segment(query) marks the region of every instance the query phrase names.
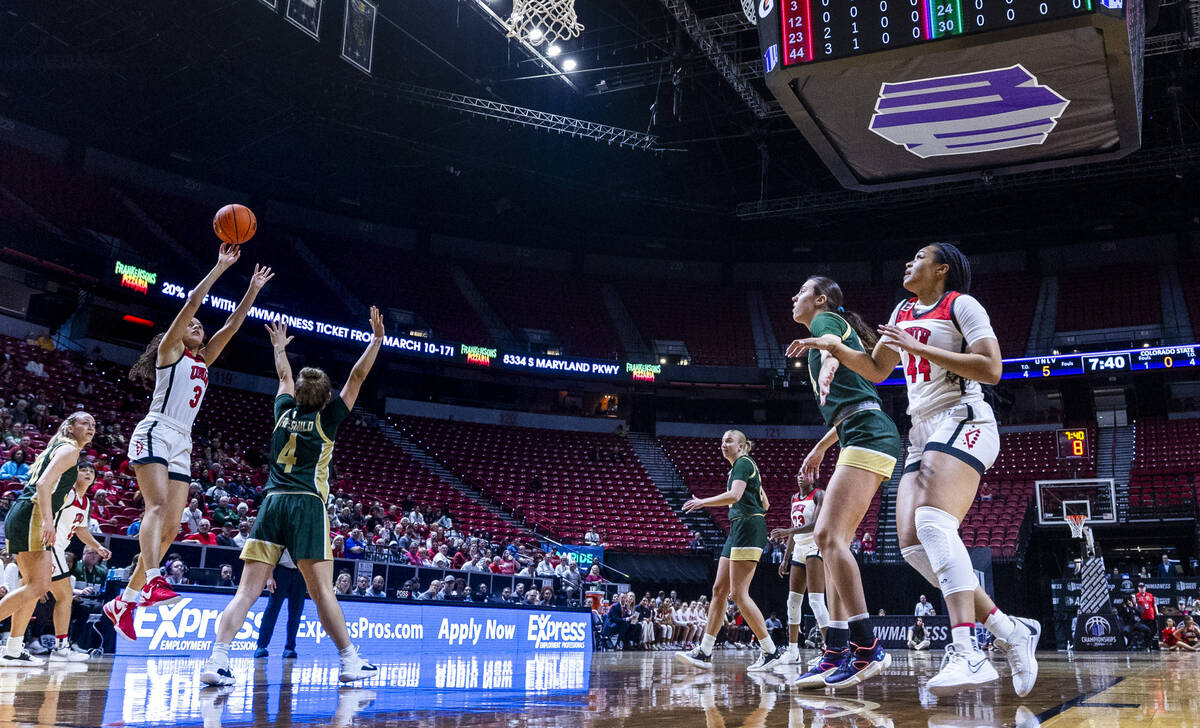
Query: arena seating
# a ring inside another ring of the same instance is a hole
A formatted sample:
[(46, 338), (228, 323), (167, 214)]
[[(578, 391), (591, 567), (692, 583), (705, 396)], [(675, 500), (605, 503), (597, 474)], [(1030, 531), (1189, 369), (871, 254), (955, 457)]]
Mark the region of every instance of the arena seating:
[[(595, 525), (609, 547), (646, 552), (686, 552), (692, 537), (655, 486), (628, 443), (617, 435), (549, 430), (405, 417), (398, 419), (398, 425), (432, 455), (464, 481), (525, 520), (529, 526), (563, 540), (580, 543), (589, 526)], [(541, 488), (529, 487), (534, 474), (540, 477)]]
[(723, 366), (755, 366), (754, 344), (745, 290), (713, 283), (658, 280), (639, 280), (616, 283), (618, 294), (648, 347), (655, 340), (684, 341), (693, 364)]
[[(1058, 308), (1056, 330), (1060, 332), (1159, 324), (1162, 320), (1161, 292), (1156, 270), (1136, 267), (1121, 266), (1069, 271), (1059, 276)], [(1116, 291), (1136, 291), (1137, 295), (1118, 295)]]
[(1190, 518), (1196, 516), (1196, 505), (1200, 495), (1200, 419), (1171, 420), (1160, 418), (1142, 418), (1135, 423), (1134, 457), (1129, 486), (1129, 514), (1130, 518), (1147, 517), (1154, 518), (1173, 517)]
[[(526, 328), (549, 330), (558, 338), (565, 354), (615, 360), (623, 349), (604, 302), (599, 286), (589, 277), (558, 271), (498, 265), (466, 266), (468, 276), (516, 337), (519, 329)], [(530, 297), (535, 292), (549, 305), (531, 305)]]

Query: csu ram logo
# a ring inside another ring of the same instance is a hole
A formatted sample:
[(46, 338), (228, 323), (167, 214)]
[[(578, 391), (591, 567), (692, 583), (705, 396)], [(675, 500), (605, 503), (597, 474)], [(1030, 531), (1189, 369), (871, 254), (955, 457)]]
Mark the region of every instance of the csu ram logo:
[(890, 142), (899, 145), (920, 158), (988, 152), (1043, 144), (1070, 102), (1038, 80), (1021, 65), (1006, 68), (893, 83), (882, 84), (869, 129)]

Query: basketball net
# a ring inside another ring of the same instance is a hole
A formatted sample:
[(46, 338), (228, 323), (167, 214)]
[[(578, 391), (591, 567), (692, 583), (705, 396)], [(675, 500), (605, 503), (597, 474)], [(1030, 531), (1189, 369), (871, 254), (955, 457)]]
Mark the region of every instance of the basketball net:
[(744, 13), (748, 21), (751, 25), (757, 25), (757, 0), (741, 0), (741, 5)]
[(1082, 539), (1085, 541), (1086, 553), (1089, 558), (1095, 553), (1093, 537), (1091, 530), (1084, 525), (1088, 517), (1084, 514), (1069, 514), (1064, 517), (1071, 531), (1072, 537), (1078, 539)]
[(584, 30), (575, 13), (574, 0), (514, 0), (512, 12), (506, 23), (509, 29), (507, 37), (520, 38), (535, 46), (545, 42), (553, 43), (558, 40), (568, 40), (576, 37)]

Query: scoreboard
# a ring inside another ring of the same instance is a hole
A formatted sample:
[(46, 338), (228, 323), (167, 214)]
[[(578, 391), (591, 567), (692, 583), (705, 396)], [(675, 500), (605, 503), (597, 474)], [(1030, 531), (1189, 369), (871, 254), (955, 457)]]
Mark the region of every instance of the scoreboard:
[(1107, 374), (1164, 369), (1195, 367), (1200, 363), (1200, 345), (1187, 345), (1123, 350), (1117, 351), (1060, 355), (1012, 359), (1004, 360), (1002, 379), (1032, 379), (1066, 375)]
[(891, 189), (969, 180), (990, 180), (997, 176), (1117, 159), (1140, 149), (1144, 36), (1143, 0), (757, 0), (758, 32), (767, 88), (842, 186), (860, 190)]
[(1083, 428), (1061, 429), (1057, 431), (1057, 459), (1064, 460), (1074, 458), (1087, 458), (1090, 454), (1090, 442), (1088, 430)]
[(781, 0), (780, 12), (783, 65), (829, 60), (1028, 24), (1094, 12), (1092, 0)]

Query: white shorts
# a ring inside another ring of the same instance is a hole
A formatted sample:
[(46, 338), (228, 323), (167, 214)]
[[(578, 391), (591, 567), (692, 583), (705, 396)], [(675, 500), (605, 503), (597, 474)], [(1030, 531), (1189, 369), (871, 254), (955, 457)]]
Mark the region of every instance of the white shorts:
[(904, 473), (918, 471), (923, 453), (927, 451), (944, 452), (972, 466), (981, 475), (994, 464), (1000, 449), (1000, 437), (992, 408), (986, 402), (979, 401), (966, 404), (961, 404), (926, 417), (913, 416), (909, 437), (910, 442), (905, 462)]
[(70, 539), (67, 539), (67, 543), (62, 543), (62, 538), (56, 538), (56, 542), (50, 549), (53, 567), (52, 576), (52, 581), (56, 581), (70, 577), (70, 573), (67, 569), (67, 564), (65, 556)]
[(180, 481), (186, 484), (191, 481), (191, 466), (190, 453), (192, 446), (191, 432), (184, 432), (165, 421), (148, 417), (138, 423), (129, 440), (127, 455), (133, 465), (152, 463), (166, 465), (169, 480)]
[(808, 558), (813, 557), (820, 557), (819, 550), (811, 533), (793, 535), (795, 542), (790, 558), (792, 564), (800, 566), (804, 566)]

